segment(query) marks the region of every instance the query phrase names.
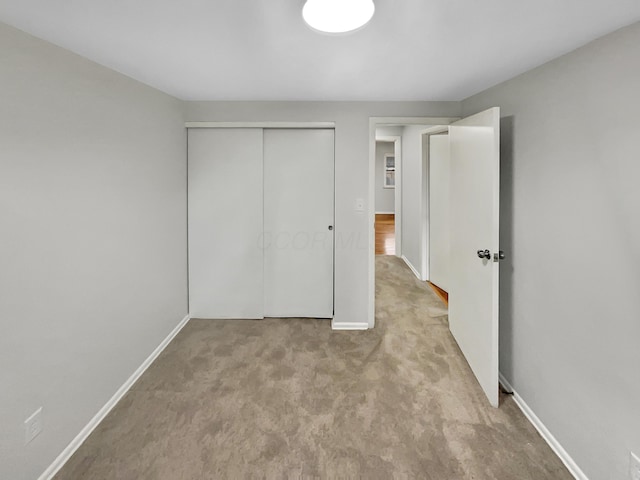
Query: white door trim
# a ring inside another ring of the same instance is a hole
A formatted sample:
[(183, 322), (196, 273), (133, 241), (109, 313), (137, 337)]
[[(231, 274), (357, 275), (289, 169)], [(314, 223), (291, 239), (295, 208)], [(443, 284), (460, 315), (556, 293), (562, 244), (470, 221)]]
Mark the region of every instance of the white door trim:
[(391, 126), (420, 125), (436, 127), (450, 124), (458, 120), (460, 117), (369, 117), (369, 177), (368, 200), (368, 221), (369, 239), (368, 243), (369, 247), (368, 284), (368, 322), (369, 328), (375, 327), (375, 159), (376, 128), (380, 126)]
[(430, 277), (429, 270), (428, 254), (429, 250), (429, 197), (430, 193), (429, 184), (429, 142), (430, 136), (427, 132), (432, 129), (428, 129), (425, 131), (421, 132), (421, 159), (422, 163), (421, 176), (420, 217), (420, 235), (421, 239), (420, 244), (420, 256), (421, 262), (420, 267), (420, 279), (423, 281), (428, 281)]
[(335, 129), (335, 122), (280, 122), (276, 121), (256, 122), (232, 122), (190, 121), (185, 123), (185, 128), (255, 128), (278, 129)]

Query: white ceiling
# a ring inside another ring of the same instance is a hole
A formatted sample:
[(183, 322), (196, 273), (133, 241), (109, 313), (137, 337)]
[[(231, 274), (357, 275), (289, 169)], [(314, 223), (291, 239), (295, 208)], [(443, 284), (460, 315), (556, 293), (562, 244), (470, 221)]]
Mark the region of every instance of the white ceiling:
[(523, 72), (619, 28), (640, 20), (640, 0), (375, 0), (376, 12), (370, 24), (358, 32), (341, 36), (318, 35), (304, 24), (300, 12), (305, 0), (0, 0), (0, 20), (185, 100), (460, 100)]

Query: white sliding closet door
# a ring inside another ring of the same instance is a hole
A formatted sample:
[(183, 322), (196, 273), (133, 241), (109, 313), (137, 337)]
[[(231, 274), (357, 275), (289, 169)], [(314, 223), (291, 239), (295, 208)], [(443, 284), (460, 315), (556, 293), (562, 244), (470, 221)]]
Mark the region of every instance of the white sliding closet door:
[(334, 232), (334, 130), (280, 129), (267, 129), (264, 133), (264, 229), (265, 237), (264, 260), (264, 313), (266, 317), (304, 317), (333, 318)]
[(261, 241), (263, 230), (263, 129), (230, 129), (188, 129), (188, 222), (189, 244), (189, 314), (195, 318), (263, 318), (263, 253)]

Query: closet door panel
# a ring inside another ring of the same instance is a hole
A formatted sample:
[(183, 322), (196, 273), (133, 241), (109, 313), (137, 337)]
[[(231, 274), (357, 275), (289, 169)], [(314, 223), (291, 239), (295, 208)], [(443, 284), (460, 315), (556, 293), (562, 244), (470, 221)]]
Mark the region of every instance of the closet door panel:
[(195, 318), (263, 318), (263, 262), (262, 238), (263, 230), (263, 129), (233, 129), (188, 129), (188, 207), (189, 265), (189, 297), (190, 315)]
[(334, 130), (306, 130), (266, 129), (264, 135), (264, 237), (265, 317), (300, 317), (333, 318), (334, 237)]

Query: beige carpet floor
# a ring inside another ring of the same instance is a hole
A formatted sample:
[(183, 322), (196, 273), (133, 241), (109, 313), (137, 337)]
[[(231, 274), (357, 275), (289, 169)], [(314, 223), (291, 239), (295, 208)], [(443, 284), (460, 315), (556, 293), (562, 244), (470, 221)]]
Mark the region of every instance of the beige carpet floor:
[[(427, 285), (417, 280), (399, 258), (377, 256), (376, 329), (364, 332), (333, 332), (327, 320), (291, 319), (268, 319), (260, 321), (228, 321), (192, 320), (174, 340), (56, 476), (56, 480), (102, 479), (229, 479), (264, 478), (463, 479), (571, 479), (571, 476), (507, 395), (498, 410), (490, 407), (448, 330), (446, 315), (442, 315), (443, 304)], [(439, 313), (430, 318), (428, 311)]]

